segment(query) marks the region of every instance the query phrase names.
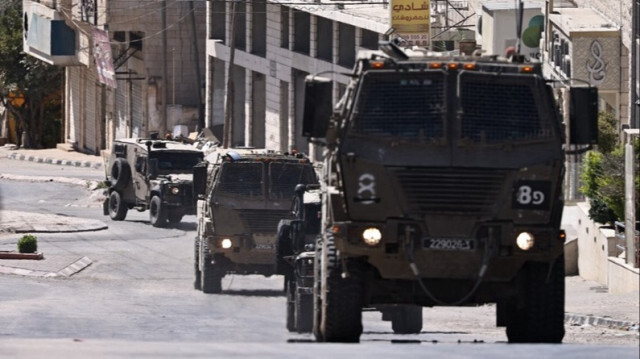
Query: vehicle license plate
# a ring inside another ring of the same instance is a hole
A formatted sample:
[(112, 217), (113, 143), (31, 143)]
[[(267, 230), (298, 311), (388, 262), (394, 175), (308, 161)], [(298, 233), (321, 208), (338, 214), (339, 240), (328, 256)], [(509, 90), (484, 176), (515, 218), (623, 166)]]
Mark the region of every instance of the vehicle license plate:
[(438, 250), (459, 251), (471, 251), (475, 249), (475, 239), (450, 238), (424, 238), (424, 249)]

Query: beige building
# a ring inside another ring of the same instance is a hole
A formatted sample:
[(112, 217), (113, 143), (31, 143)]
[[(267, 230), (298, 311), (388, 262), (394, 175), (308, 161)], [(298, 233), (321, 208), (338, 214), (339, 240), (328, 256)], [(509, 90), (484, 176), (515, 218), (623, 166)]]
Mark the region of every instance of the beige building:
[(156, 133), (161, 136), (173, 130), (175, 125), (182, 125), (186, 131), (194, 131), (204, 125), (203, 107), (204, 73), (205, 3), (200, 1), (110, 0), (49, 0), (35, 1), (23, 0), (25, 35), (24, 46), (25, 52), (46, 62), (65, 67), (64, 112), (64, 141), (80, 151), (97, 154), (103, 149), (108, 148), (114, 138), (131, 137), (148, 137)]

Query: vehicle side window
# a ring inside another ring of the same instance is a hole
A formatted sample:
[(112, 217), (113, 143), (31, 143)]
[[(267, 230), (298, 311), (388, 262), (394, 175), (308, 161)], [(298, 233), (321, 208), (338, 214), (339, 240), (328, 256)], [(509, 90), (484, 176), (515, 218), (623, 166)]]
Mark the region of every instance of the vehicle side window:
[(135, 166), (136, 171), (139, 173), (145, 174), (146, 172), (146, 156), (141, 155), (137, 155), (136, 157)]

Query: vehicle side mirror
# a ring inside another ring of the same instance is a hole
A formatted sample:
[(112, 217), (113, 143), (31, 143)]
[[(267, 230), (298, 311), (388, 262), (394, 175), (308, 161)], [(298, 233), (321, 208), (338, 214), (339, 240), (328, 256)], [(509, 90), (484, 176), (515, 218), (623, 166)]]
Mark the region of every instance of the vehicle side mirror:
[(332, 99), (332, 80), (327, 78), (310, 75), (305, 78), (305, 88), (304, 103), (302, 135), (308, 138), (322, 138), (326, 137), (329, 121), (333, 110)]
[(156, 179), (158, 176), (158, 159), (156, 158), (150, 158), (149, 161), (148, 175), (149, 179)]
[(203, 161), (193, 167), (193, 190), (195, 197), (203, 200), (206, 192), (207, 178), (207, 162)]
[(570, 94), (569, 137), (569, 143), (577, 145), (590, 145), (597, 144), (598, 140), (598, 89), (595, 87), (570, 87)]

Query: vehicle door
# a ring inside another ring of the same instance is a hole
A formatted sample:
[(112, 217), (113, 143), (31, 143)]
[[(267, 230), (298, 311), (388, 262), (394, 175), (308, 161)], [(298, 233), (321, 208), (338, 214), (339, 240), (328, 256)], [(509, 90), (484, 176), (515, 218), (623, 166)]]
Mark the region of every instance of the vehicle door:
[(143, 201), (148, 202), (149, 190), (149, 184), (147, 175), (148, 171), (147, 153), (137, 153), (135, 159), (135, 163), (134, 170), (132, 174), (132, 178), (134, 186), (135, 195), (137, 199)]

